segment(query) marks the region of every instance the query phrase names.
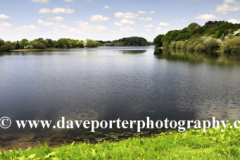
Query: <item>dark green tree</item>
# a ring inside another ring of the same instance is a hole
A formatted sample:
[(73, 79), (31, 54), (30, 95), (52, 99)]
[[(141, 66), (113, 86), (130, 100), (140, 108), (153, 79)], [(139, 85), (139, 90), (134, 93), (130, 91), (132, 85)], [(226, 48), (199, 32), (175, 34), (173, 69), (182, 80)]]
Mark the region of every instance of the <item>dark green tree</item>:
[(163, 36), (163, 34), (159, 34), (154, 40), (154, 45), (156, 45), (156, 47), (162, 47), (163, 43), (164, 34)]

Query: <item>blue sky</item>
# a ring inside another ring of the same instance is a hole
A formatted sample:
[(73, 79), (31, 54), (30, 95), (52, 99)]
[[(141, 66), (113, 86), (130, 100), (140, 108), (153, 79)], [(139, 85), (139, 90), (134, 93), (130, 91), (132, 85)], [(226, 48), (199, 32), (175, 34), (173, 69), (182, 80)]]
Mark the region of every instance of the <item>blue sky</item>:
[(140, 36), (145, 38), (149, 41), (152, 41), (159, 34), (165, 34), (168, 30), (181, 29), (193, 22), (203, 25), (210, 20), (225, 20), (234, 23), (240, 23), (240, 0), (153, 0), (70, 0), (0, 0), (0, 38), (6, 40), (14, 41), (26, 38), (30, 40), (41, 37), (44, 38), (50, 38), (56, 40), (60, 38), (70, 38), (82, 40), (89, 38), (95, 40), (115, 40), (123, 37), (136, 36)]

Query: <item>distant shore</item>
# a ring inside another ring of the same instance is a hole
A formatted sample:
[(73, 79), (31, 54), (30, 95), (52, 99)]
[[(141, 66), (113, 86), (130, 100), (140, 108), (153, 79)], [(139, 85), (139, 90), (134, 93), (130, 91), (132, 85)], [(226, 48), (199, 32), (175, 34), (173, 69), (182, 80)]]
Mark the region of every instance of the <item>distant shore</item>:
[(58, 50), (61, 48), (50, 48), (46, 49), (17, 49), (11, 50), (9, 51), (18, 52), (27, 52), (38, 51), (51, 50)]

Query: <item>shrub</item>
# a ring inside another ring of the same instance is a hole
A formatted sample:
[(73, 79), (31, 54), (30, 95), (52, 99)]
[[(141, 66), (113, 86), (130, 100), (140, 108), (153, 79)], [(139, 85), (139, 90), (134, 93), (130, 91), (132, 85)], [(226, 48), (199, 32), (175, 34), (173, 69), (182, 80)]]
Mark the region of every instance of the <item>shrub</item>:
[(169, 47), (172, 49), (176, 49), (176, 46), (177, 42), (173, 41), (172, 41)]
[(231, 51), (230, 46), (228, 41), (224, 41), (221, 45), (220, 47), (222, 51), (223, 50), (225, 52), (230, 52)]
[(240, 51), (240, 37), (235, 37), (229, 40), (227, 41), (229, 41), (229, 45), (232, 52), (236, 51)]
[(83, 43), (84, 47), (97, 47), (98, 46), (98, 42), (88, 39), (86, 39)]
[(177, 49), (181, 49), (181, 47), (182, 41), (177, 41), (176, 43), (176, 47)]
[(38, 49), (46, 49), (46, 47), (43, 43), (35, 41), (35, 42), (32, 43), (33, 48)]
[(115, 46), (124, 46), (126, 45), (122, 42), (119, 42), (115, 43)]
[(206, 48), (202, 43), (200, 43), (198, 44), (194, 47), (195, 52), (196, 51), (205, 51), (206, 49)]
[(212, 39), (207, 42), (206, 43), (206, 49), (210, 51), (213, 51), (218, 49), (219, 48), (219, 44), (216, 39)]
[(0, 48), (0, 51), (9, 51), (14, 49), (14, 46), (10, 44), (4, 44), (6, 45), (2, 45)]
[(182, 50), (188, 48), (186, 47), (187, 41), (182, 41), (181, 44), (181, 48)]
[(164, 49), (169, 49), (169, 44), (170, 46), (169, 42), (164, 42), (163, 45)]
[(84, 47), (83, 42), (84, 41), (79, 41), (75, 44), (79, 47), (82, 48)]
[(191, 52), (194, 51), (194, 45), (192, 44), (187, 46), (187, 50)]

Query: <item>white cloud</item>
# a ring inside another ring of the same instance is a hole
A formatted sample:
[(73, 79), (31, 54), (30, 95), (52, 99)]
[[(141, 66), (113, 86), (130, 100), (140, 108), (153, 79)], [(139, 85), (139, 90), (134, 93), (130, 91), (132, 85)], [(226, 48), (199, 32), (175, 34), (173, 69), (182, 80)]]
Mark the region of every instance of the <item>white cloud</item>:
[(121, 22), (123, 24), (134, 24), (134, 21), (130, 21), (125, 19), (122, 19)]
[(224, 3), (235, 3), (235, 0), (224, 0)]
[(227, 14), (227, 12), (232, 11), (236, 11), (240, 10), (240, 4), (239, 3), (235, 3), (232, 5), (227, 4), (229, 3), (224, 3), (221, 5), (217, 5), (216, 12), (219, 12), (223, 14)]
[(105, 31), (103, 30), (108, 30), (108, 28), (104, 26), (96, 25), (89, 24), (88, 22), (78, 21), (74, 21), (75, 24), (79, 24), (79, 28), (83, 30), (83, 31), (98, 30)]
[(13, 26), (11, 24), (4, 22), (2, 22), (1, 24), (0, 22), (0, 26), (8, 27)]
[(126, 19), (135, 18), (139, 16), (138, 14), (135, 14), (131, 12), (121, 13), (122, 12), (118, 12), (114, 14), (116, 18), (125, 18)]
[(57, 14), (61, 13), (70, 14), (74, 13), (74, 9), (70, 9), (60, 8), (55, 8), (52, 10), (45, 8), (40, 9), (38, 12), (41, 13), (53, 13)]
[(20, 26), (16, 28), (14, 28), (14, 30), (22, 32), (27, 31), (34, 30), (38, 30), (40, 29), (34, 26), (35, 25), (32, 25), (28, 26)]
[(186, 22), (186, 20), (184, 19), (181, 20), (184, 22)]
[(60, 8), (56, 8), (52, 10), (52, 13), (59, 14), (57, 13), (61, 13), (72, 14), (74, 11), (74, 9), (70, 9)]
[(10, 17), (6, 15), (2, 14), (0, 14), (0, 19), (9, 19)]
[(140, 17), (139, 20), (151, 21), (153, 19), (149, 17), (146, 18)]
[(160, 21), (159, 26), (169, 26), (170, 24), (169, 23), (161, 22)]
[(138, 13), (141, 14), (147, 14), (147, 12), (139, 10)]
[(230, 23), (237, 24), (235, 23), (240, 23), (240, 21), (239, 21), (235, 19), (229, 19), (228, 22)]
[(105, 5), (104, 7), (105, 9), (109, 9), (112, 8), (107, 5)]
[(172, 20), (173, 23), (178, 23), (178, 21)]
[(3, 23), (0, 23), (0, 31), (6, 31), (10, 28), (9, 27), (13, 26), (10, 24), (5, 22), (1, 22)]
[(148, 25), (144, 25), (144, 28), (150, 28), (154, 27), (150, 24)]
[(206, 20), (213, 20), (218, 19), (215, 15), (211, 14), (203, 14), (205, 15), (200, 15), (196, 17), (195, 18), (195, 19)]
[(125, 31), (136, 31), (131, 27), (127, 26), (125, 27), (121, 27), (120, 30)]
[(39, 19), (38, 22), (38, 24), (42, 24), (44, 26), (53, 26), (55, 24), (51, 22), (44, 22), (44, 21)]
[(74, 0), (64, 0), (67, 2), (74, 2)]
[(148, 12), (151, 14), (155, 14), (155, 12), (153, 11)]
[(43, 8), (38, 11), (40, 13), (51, 13), (51, 10), (46, 8)]
[(113, 23), (117, 26), (122, 26), (123, 24), (119, 22), (118, 22)]
[(30, 0), (37, 3), (50, 3), (50, 1), (48, 0)]
[(48, 19), (52, 19), (56, 21), (64, 21), (64, 18), (60, 17), (62, 16), (58, 16), (56, 17), (50, 18)]
[(155, 30), (160, 31), (163, 29), (160, 27), (159, 27)]
[(108, 21), (109, 19), (109, 17), (104, 17), (101, 15), (92, 15), (90, 19), (90, 21)]

